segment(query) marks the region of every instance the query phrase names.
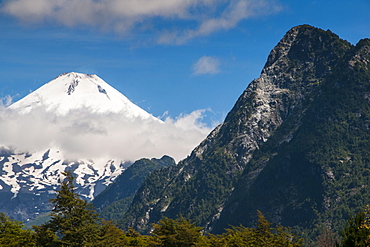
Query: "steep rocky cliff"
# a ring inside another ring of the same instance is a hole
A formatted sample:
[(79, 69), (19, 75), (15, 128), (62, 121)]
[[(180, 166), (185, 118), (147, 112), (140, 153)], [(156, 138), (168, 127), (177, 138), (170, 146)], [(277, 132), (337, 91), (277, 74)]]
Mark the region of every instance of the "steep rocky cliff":
[[(164, 216), (174, 218), (180, 215), (194, 220), (208, 231), (219, 232), (230, 224), (237, 225), (251, 225), (256, 215), (256, 210), (260, 210), (275, 223), (312, 229), (315, 224), (332, 224), (336, 227), (342, 224), (332, 220), (338, 213), (345, 220), (351, 210), (362, 206), (370, 196), (364, 195), (368, 181), (367, 175), (361, 175), (361, 181), (354, 181), (353, 176), (366, 171), (369, 161), (370, 153), (362, 147), (369, 146), (370, 138), (366, 139), (369, 126), (369, 80), (369, 40), (360, 41), (356, 48), (330, 31), (325, 31), (306, 25), (292, 28), (271, 52), (259, 78), (251, 82), (221, 125), (216, 128), (191, 154), (188, 158), (169, 168), (153, 172), (138, 191), (129, 210), (120, 222), (123, 227), (131, 226), (142, 232), (149, 232), (152, 223)], [(340, 203), (346, 202), (345, 209), (334, 209)], [(349, 197), (353, 195), (364, 197), (361, 202)]]
[(369, 124), (370, 120), (370, 103), (369, 99), (370, 81), (370, 40), (361, 40), (356, 46), (348, 50), (346, 54), (320, 84), (319, 88), (311, 95), (312, 99), (303, 112), (298, 112), (294, 115), (294, 119), (287, 119), (268, 141), (254, 155), (248, 166), (263, 166), (264, 168), (252, 184), (246, 168), (224, 209), (220, 219), (213, 230), (219, 232), (230, 224), (240, 224), (249, 225), (255, 217), (254, 213), (257, 209), (263, 211), (268, 218), (287, 226), (298, 226), (304, 229), (310, 229), (312, 235), (317, 234), (320, 228), (326, 227), (335, 231), (342, 229), (350, 214), (362, 209), (370, 201), (370, 193), (368, 187), (370, 180), (370, 153), (368, 149), (370, 142)]

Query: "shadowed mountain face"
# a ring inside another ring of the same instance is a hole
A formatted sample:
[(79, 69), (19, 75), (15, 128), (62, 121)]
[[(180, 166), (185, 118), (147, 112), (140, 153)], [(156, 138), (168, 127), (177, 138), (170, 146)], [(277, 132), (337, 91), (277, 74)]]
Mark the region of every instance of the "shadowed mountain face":
[(251, 226), (256, 217), (256, 210), (262, 211), (271, 221), (289, 226), (297, 226), (306, 229), (318, 228), (323, 223), (338, 230), (351, 212), (361, 207), (370, 200), (370, 193), (368, 193), (370, 156), (368, 149), (370, 140), (369, 130), (370, 118), (370, 73), (369, 40), (362, 40), (354, 47), (331, 32), (304, 25), (292, 28), (271, 52), (259, 78), (251, 82), (221, 125), (216, 128), (188, 157), (175, 166), (153, 172), (145, 181), (137, 193), (128, 211), (121, 221), (123, 227), (131, 226), (142, 232), (149, 232), (152, 223), (156, 222), (163, 216), (174, 218), (180, 215), (194, 220), (211, 232), (220, 232), (230, 224)]
[(165, 155), (160, 159), (153, 158), (149, 159), (144, 158), (136, 161), (129, 167), (111, 184), (92, 201), (93, 204), (100, 214), (100, 216), (106, 220), (119, 220), (124, 215), (132, 201), (136, 192), (140, 187), (142, 183), (148, 175), (155, 170), (175, 165), (175, 161), (170, 157)]

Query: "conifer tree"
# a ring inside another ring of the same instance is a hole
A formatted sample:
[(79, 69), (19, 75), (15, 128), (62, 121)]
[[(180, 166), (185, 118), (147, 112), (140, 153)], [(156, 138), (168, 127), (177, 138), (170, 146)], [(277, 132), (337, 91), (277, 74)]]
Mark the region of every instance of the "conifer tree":
[(154, 230), (152, 234), (153, 246), (160, 246), (169, 247), (176, 246), (180, 247), (195, 246), (203, 237), (201, 233), (202, 228), (197, 226), (193, 223), (189, 221), (182, 217), (176, 220), (170, 219), (166, 217), (159, 221), (159, 224), (154, 224)]
[(100, 220), (97, 213), (92, 208), (91, 204), (79, 198), (79, 196), (74, 192), (75, 188), (73, 183), (74, 179), (71, 172), (64, 172), (65, 178), (60, 188), (56, 194), (56, 198), (50, 200), (54, 207), (51, 213), (51, 220), (38, 227), (34, 226), (36, 233), (37, 242), (41, 246), (92, 246), (98, 242), (100, 234)]
[(226, 232), (223, 237), (225, 245), (220, 246), (231, 246), (240, 247), (244, 246), (263, 247), (271, 246), (276, 247), (297, 247), (302, 246), (303, 240), (299, 238), (294, 234), (288, 228), (281, 226), (272, 227), (272, 223), (269, 222), (259, 210), (258, 213), (258, 223), (256, 224), (256, 228), (248, 228), (243, 226), (233, 227), (230, 229), (226, 229)]
[(35, 246), (33, 234), (30, 230), (26, 230), (22, 229), (23, 225), (21, 222), (17, 221), (11, 219), (3, 213), (0, 213), (0, 246), (7, 247), (16, 247), (20, 246), (25, 247), (33, 247)]
[(366, 247), (370, 245), (370, 227), (369, 222), (370, 212), (370, 208), (368, 205), (365, 210), (359, 212), (354, 216), (349, 219), (345, 228), (341, 233), (342, 237), (341, 246), (346, 247)]

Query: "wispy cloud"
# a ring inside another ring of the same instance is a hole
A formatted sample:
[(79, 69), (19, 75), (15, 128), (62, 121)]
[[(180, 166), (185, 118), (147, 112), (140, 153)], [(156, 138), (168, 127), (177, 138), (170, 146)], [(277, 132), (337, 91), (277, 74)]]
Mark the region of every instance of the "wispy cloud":
[(151, 119), (129, 119), (119, 114), (102, 114), (90, 113), (82, 109), (73, 111), (64, 116), (56, 115), (52, 112), (47, 112), (39, 107), (27, 114), (19, 114), (13, 110), (0, 106), (0, 146), (13, 147), (20, 151), (32, 152), (37, 151), (45, 151), (50, 148), (59, 149), (67, 159), (91, 159), (104, 157), (125, 160), (134, 160), (144, 157), (160, 157), (165, 154), (174, 157), (177, 161), (186, 157), (206, 136), (212, 130), (200, 121), (204, 115), (205, 110), (198, 110), (186, 115), (182, 115), (174, 119), (168, 117), (162, 122)]
[(220, 68), (219, 70), (220, 65), (220, 61), (216, 58), (208, 56), (204, 56), (200, 58), (199, 58), (197, 62), (193, 65), (193, 75), (213, 74), (216, 74), (220, 72)]
[[(272, 14), (280, 10), (279, 4), (274, 0), (98, 0), (8, 0), (4, 0), (1, 8), (1, 12), (11, 15), (26, 23), (57, 23), (71, 28), (84, 26), (106, 30), (124, 34), (140, 27), (146, 26), (154, 20), (160, 20), (165, 27), (167, 22), (172, 24), (180, 20), (182, 24), (174, 25), (174, 30), (168, 30), (164, 27), (157, 38), (158, 43), (182, 44), (195, 37), (208, 35), (219, 30), (227, 30), (233, 28), (242, 20), (262, 15)], [(196, 28), (188, 28), (191, 26)]]
[(272, 14), (279, 12), (283, 8), (276, 1), (266, 0), (230, 0), (219, 12), (219, 14), (207, 15), (204, 16), (198, 20), (199, 24), (197, 28), (171, 31), (167, 31), (158, 38), (158, 43), (169, 44), (183, 44), (196, 37), (201, 36), (205, 36), (218, 31), (231, 29), (237, 26), (240, 21), (254, 17)]
[(6, 97), (0, 98), (0, 107), (6, 107), (12, 104), (13, 102), (13, 97), (9, 95), (4, 96)]

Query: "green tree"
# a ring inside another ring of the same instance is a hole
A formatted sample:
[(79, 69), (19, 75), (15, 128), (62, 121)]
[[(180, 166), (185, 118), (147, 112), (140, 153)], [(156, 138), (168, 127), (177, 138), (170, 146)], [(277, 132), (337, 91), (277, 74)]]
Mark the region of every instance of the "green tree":
[(92, 205), (81, 199), (75, 192), (75, 188), (73, 184), (74, 178), (71, 172), (64, 172), (65, 178), (56, 194), (56, 198), (50, 200), (54, 207), (51, 213), (51, 220), (40, 226), (33, 226), (35, 231), (35, 235), (37, 246), (44, 247), (104, 247), (108, 246), (111, 247), (130, 246), (143, 247), (148, 246), (148, 242), (149, 236), (143, 236), (131, 229), (126, 233), (120, 229), (111, 221), (102, 221), (92, 206)]
[(187, 220), (183, 217), (178, 218), (180, 219), (175, 220), (165, 217), (159, 221), (159, 224), (153, 224), (154, 230), (152, 233), (152, 244), (155, 246), (174, 247), (172, 246), (181, 247), (194, 246), (204, 238), (201, 232), (202, 228), (197, 226), (192, 222)]
[(123, 246), (123, 242), (122, 237), (124, 234), (123, 230), (122, 230), (118, 228), (110, 221), (105, 221), (101, 227), (100, 230), (100, 237), (99, 241), (93, 246), (100, 247), (106, 247), (104, 246), (116, 247)]
[(256, 228), (249, 228), (242, 226), (237, 227), (233, 227), (230, 229), (226, 229), (226, 233), (224, 234), (225, 244), (219, 246), (238, 247), (246, 246), (261, 247), (265, 247), (269, 246), (278, 247), (297, 247), (302, 246), (303, 240), (299, 238), (294, 234), (288, 228), (281, 226), (272, 227), (272, 223), (267, 220), (259, 210), (258, 213), (258, 223), (256, 224)]
[(75, 192), (75, 188), (73, 183), (74, 179), (71, 172), (66, 172), (62, 174), (66, 176), (60, 188), (56, 194), (56, 198), (50, 200), (54, 207), (51, 213), (51, 219), (47, 222), (39, 227), (35, 227), (37, 243), (41, 246), (93, 246), (97, 244), (101, 236), (100, 232), (101, 228), (100, 220), (97, 213), (95, 212), (90, 204), (80, 198)]
[(143, 235), (140, 234), (132, 228), (130, 228), (129, 227), (128, 232), (126, 232), (123, 239), (124, 239), (124, 246), (128, 246), (143, 247), (151, 246), (150, 243), (151, 236)]
[(36, 246), (34, 239), (34, 237), (32, 231), (22, 229), (23, 225), (21, 222), (17, 221), (11, 219), (3, 213), (0, 213), (0, 246), (9, 247), (19, 247), (17, 246), (27, 247)]
[(369, 246), (370, 242), (370, 228), (368, 225), (368, 221), (367, 221), (369, 213), (369, 209), (368, 208), (364, 211), (362, 211), (358, 212), (355, 216), (350, 217), (345, 228), (341, 233), (342, 239), (340, 246), (347, 247), (364, 247)]
[(56, 234), (49, 228), (45, 225), (37, 226), (34, 225), (33, 227), (35, 232), (35, 240), (37, 244), (37, 246), (48, 247), (54, 247), (61, 246), (59, 242), (58, 243), (58, 238)]

